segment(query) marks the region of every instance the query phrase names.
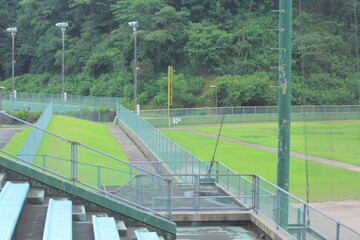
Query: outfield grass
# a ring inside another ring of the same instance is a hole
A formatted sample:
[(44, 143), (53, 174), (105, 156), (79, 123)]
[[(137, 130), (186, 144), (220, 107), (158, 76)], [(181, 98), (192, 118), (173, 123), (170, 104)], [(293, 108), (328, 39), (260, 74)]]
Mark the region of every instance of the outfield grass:
[[(360, 198), (360, 191), (356, 191), (352, 183), (357, 182), (360, 177), (360, 173), (315, 162), (309, 162), (310, 201), (320, 201), (339, 200)], [(230, 142), (220, 140), (215, 159), (223, 163), (233, 170), (241, 174), (257, 174), (276, 184), (277, 164), (277, 154), (275, 153), (257, 149)], [(204, 160), (210, 160), (214, 150), (216, 139), (183, 131), (179, 130), (163, 130), (163, 133), (174, 141), (200, 158)], [(305, 199), (306, 195), (305, 168), (305, 160), (296, 158), (290, 158), (290, 192), (296, 196)], [(271, 133), (269, 127), (271, 124), (263, 127), (263, 135), (267, 135), (267, 139), (258, 142), (265, 142), (272, 138), (271, 134), (276, 135), (276, 131)], [(258, 128), (260, 124), (239, 126), (237, 128), (245, 128), (247, 132), (246, 136), (250, 133), (252, 128)], [(230, 136), (235, 130), (236, 126), (226, 126), (226, 131)], [(218, 126), (212, 130), (218, 132)], [(260, 139), (260, 134), (253, 138)], [(204, 128), (209, 132), (209, 128)]]
[[(307, 122), (306, 127), (304, 122), (291, 122), (291, 142), (290, 146), (292, 151), (298, 152), (321, 157), (328, 158), (360, 166), (360, 121), (318, 121), (314, 122)], [(221, 134), (223, 136), (269, 146), (273, 147), (277, 147), (277, 123), (260, 123), (258, 124), (248, 124), (224, 125)], [(218, 134), (219, 129), (219, 125), (215, 125), (211, 127), (198, 127), (193, 130), (214, 134)]]

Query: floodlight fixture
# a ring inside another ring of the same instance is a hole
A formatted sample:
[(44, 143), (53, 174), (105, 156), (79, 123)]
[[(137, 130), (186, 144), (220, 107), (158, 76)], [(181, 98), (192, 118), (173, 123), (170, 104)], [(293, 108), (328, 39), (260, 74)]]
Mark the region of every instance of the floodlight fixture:
[(134, 34), (136, 32), (138, 25), (137, 21), (132, 21), (128, 23), (130, 27), (131, 26), (133, 28)]
[(15, 35), (17, 31), (17, 28), (15, 27), (10, 27), (12, 28), (7, 28), (7, 31), (11, 33), (12, 36), (16, 36)]
[(68, 22), (58, 22), (60, 23), (56, 23), (55, 25), (60, 28), (67, 28), (68, 26)]

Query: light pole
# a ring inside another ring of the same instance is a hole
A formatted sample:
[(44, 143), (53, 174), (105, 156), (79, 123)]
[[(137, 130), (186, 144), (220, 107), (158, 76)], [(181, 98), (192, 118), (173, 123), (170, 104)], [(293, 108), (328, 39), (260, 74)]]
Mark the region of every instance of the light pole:
[(12, 39), (12, 99), (15, 99), (16, 97), (14, 85), (14, 69), (15, 59), (14, 55), (15, 49), (15, 37), (17, 30), (17, 28), (15, 27), (10, 27), (12, 28), (7, 28), (7, 31), (11, 33)]
[(137, 65), (136, 67), (137, 63), (137, 28), (138, 26), (137, 21), (133, 21), (128, 23), (130, 27), (131, 26), (132, 27), (134, 36), (134, 70), (133, 68), (134, 76), (134, 106), (135, 112), (137, 109)]
[(210, 88), (215, 88), (215, 106), (217, 109), (218, 105), (218, 101), (217, 90), (217, 85), (211, 85)]
[(59, 23), (54, 24), (61, 29), (62, 35), (62, 74), (61, 85), (62, 83), (61, 92), (61, 99), (63, 103), (64, 101), (64, 44), (65, 46), (64, 37), (66, 29), (68, 26), (68, 22), (61, 22)]

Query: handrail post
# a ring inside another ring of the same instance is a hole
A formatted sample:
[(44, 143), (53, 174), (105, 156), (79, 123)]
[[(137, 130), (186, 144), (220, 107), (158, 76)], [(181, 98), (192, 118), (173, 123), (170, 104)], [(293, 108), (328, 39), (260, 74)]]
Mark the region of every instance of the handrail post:
[(338, 221), (336, 224), (336, 240), (340, 240), (340, 224)]
[(71, 141), (71, 162), (72, 164), (71, 171), (72, 169), (71, 178), (72, 179), (74, 186), (77, 180), (77, 171), (78, 153), (78, 144), (80, 143), (73, 141)]
[(302, 238), (300, 239), (305, 240), (306, 240), (306, 226), (307, 228), (306, 224), (307, 220), (306, 222), (306, 216), (307, 206), (305, 203), (303, 209), (303, 213), (302, 226), (303, 224), (302, 231)]
[(46, 165), (47, 165), (46, 162), (46, 156), (48, 155), (43, 155), (42, 158), (42, 167), (45, 169), (43, 170), (45, 173)]
[(172, 220), (172, 181), (171, 179), (167, 179), (169, 180), (165, 180), (167, 181), (168, 195), (168, 212), (169, 220)]
[(200, 180), (199, 182), (200, 175), (195, 175), (194, 192), (194, 210), (197, 211), (199, 210), (199, 184)]
[(142, 177), (141, 175), (137, 175), (136, 182), (137, 186), (136, 195), (136, 201), (138, 205), (141, 205), (142, 191)]
[(97, 183), (99, 190), (101, 187), (101, 166), (98, 166), (97, 169), (97, 177), (98, 175), (97, 179)]
[(255, 212), (258, 213), (259, 209), (259, 181), (258, 176), (254, 175), (253, 184), (253, 206), (252, 206)]

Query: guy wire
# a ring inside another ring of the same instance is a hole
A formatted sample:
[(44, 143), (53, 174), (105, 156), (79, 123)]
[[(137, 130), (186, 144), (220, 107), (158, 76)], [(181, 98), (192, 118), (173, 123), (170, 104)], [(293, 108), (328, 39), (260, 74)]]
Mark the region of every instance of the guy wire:
[[(253, 7), (254, 0), (251, 0), (250, 6), (249, 8), (247, 17), (243, 28), (244, 32), (243, 32), (241, 37), (240, 46), (235, 63), (235, 65), (233, 69), (232, 76), (231, 84), (229, 89), (232, 89), (233, 84), (235, 76), (236, 72), (237, 73), (239, 65), (239, 61), (242, 49), (243, 44), (245, 40), (245, 29), (246, 31), (248, 21), (249, 21), (252, 10), (252, 5)], [(223, 112), (222, 120), (221, 122), (219, 131), (217, 137), (216, 143), (214, 149), (213, 155), (211, 160), (210, 163), (209, 169), (207, 174), (211, 174), (212, 168), (215, 161), (216, 150), (217, 150), (219, 139), (221, 135), (222, 127), (224, 122), (225, 116), (225, 112)], [(229, 105), (230, 95), (230, 93), (229, 92), (224, 102), (226, 107)]]

